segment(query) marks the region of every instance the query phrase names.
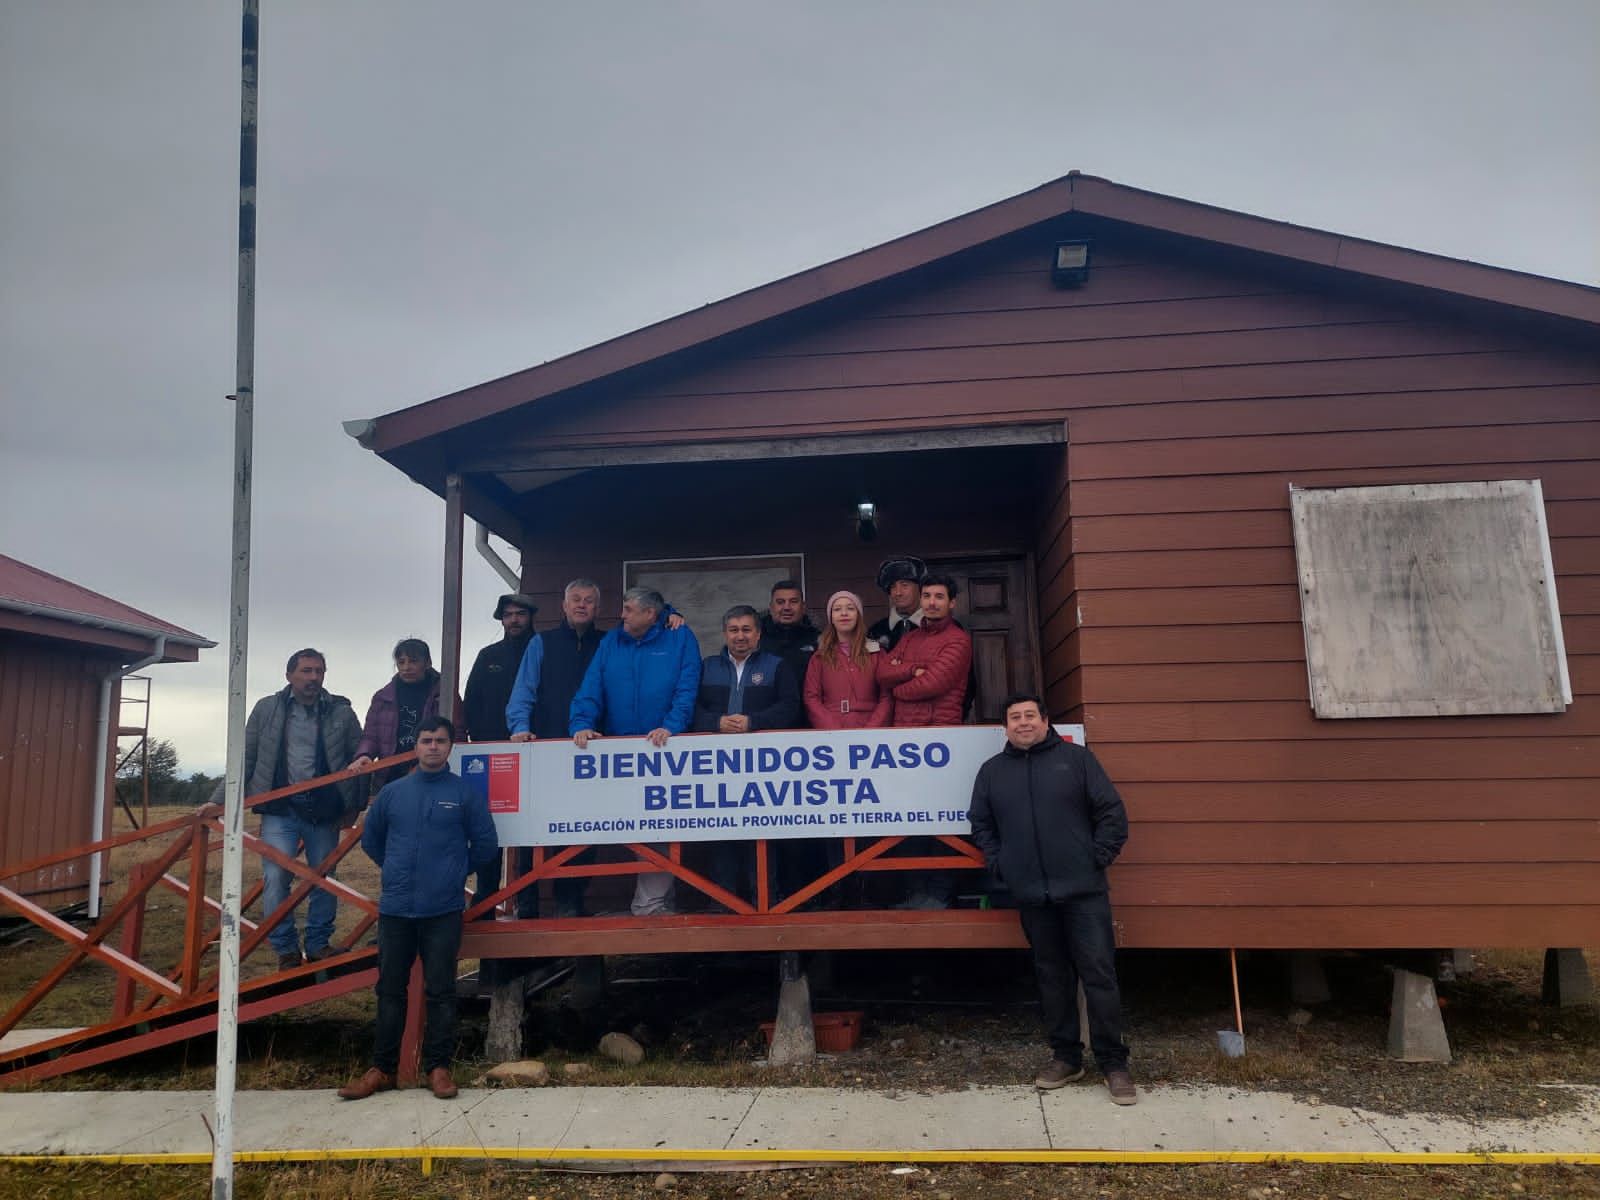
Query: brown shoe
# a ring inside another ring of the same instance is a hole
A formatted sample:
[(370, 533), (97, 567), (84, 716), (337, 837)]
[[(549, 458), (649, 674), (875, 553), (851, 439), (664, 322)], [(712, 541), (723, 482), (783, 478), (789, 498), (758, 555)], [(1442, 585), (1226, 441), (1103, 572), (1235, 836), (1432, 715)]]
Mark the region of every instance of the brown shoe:
[(343, 951), (329, 945), (313, 950), (307, 950), (305, 957), (309, 962), (318, 962), (338, 956)]
[(367, 1098), (378, 1092), (392, 1090), (395, 1086), (395, 1080), (393, 1076), (376, 1067), (371, 1067), (359, 1078), (339, 1089), (338, 1096), (345, 1100), (359, 1100)]
[(1081, 1065), (1074, 1067), (1059, 1059), (1053, 1059), (1040, 1069), (1034, 1080), (1035, 1087), (1044, 1090), (1052, 1090), (1082, 1079), (1086, 1073)]
[(441, 1066), (433, 1068), (428, 1074), (427, 1085), (435, 1097), (444, 1100), (451, 1099), (457, 1096), (458, 1088), (452, 1078), (449, 1068)]
[(1123, 1106), (1135, 1105), (1138, 1101), (1138, 1093), (1133, 1079), (1128, 1069), (1115, 1069), (1105, 1073), (1105, 1080), (1112, 1103)]
[(279, 954), (277, 961), (277, 970), (282, 971), (296, 969), (303, 965), (303, 960), (299, 951), (292, 954)]

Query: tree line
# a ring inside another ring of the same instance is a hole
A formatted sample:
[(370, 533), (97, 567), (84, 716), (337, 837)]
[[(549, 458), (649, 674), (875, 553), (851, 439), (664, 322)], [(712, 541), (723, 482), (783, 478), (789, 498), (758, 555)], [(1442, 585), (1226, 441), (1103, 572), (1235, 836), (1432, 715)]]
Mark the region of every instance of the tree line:
[[(149, 796), (151, 804), (197, 806), (209, 800), (222, 776), (209, 775), (201, 771), (182, 773), (178, 751), (170, 740), (151, 738), (148, 749)], [(116, 776), (116, 787), (120, 798), (131, 805), (142, 802), (146, 767), (145, 756), (139, 752), (136, 742), (125, 743), (122, 753), (128, 755), (125, 761), (121, 761)]]

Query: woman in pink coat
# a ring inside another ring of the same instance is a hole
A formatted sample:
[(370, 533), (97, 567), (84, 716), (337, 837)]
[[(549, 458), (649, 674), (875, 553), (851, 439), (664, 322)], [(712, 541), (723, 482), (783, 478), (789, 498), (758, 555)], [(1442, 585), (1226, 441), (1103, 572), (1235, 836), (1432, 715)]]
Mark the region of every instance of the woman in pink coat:
[(804, 703), (811, 727), (818, 729), (884, 728), (891, 724), (893, 702), (889, 689), (878, 686), (877, 667), (881, 656), (877, 643), (866, 638), (864, 612), (859, 596), (846, 590), (831, 595), (827, 606), (828, 623), (809, 662), (804, 683)]

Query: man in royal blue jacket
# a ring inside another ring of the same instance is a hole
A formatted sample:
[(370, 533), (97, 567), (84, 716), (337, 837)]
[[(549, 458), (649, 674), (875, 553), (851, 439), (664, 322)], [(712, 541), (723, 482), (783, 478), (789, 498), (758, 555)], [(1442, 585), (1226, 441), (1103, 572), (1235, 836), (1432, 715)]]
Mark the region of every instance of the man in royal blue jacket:
[[(669, 626), (666, 602), (658, 591), (637, 586), (624, 593), (620, 624), (604, 635), (570, 708), (569, 729), (579, 750), (600, 736), (647, 736), (652, 746), (663, 747), (671, 735), (687, 731), (691, 725), (701, 672), (700, 650), (693, 632), (685, 625), (674, 630)], [(672, 912), (673, 875), (664, 871), (639, 874), (631, 909), (636, 916)]]
[(378, 933), (377, 1017), (372, 1065), (363, 1076), (338, 1091), (341, 1098), (355, 1101), (394, 1087), (407, 1009), (407, 987), (414, 960), (421, 958), (426, 1000), (426, 1026), (422, 1054), (428, 1085), (435, 1096), (446, 1100), (458, 1094), (449, 1069), (454, 1050), (456, 1009), (455, 980), (467, 875), (499, 854), (499, 845), (486, 800), (447, 767), (455, 731), (448, 718), (425, 718), (417, 727), (417, 771), (384, 787), (368, 811), (361, 847), (381, 869)]

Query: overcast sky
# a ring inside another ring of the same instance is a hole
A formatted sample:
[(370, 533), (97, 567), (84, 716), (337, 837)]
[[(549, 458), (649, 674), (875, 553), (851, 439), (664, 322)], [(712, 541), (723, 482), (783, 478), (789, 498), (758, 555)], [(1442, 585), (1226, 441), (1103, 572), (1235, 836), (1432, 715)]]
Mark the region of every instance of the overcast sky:
[[(311, 642), (328, 651), (330, 687), (364, 704), (389, 675), (388, 650), (402, 634), (439, 641), (443, 504), (344, 436), (340, 420), (376, 415), (518, 369), (1017, 193), (1075, 168), (1137, 186), (1294, 222), (1592, 284), (1600, 281), (1600, 2), (1356, 2), (1164, 3), (635, 2), (592, 3), (263, 0), (252, 698), (281, 686), (286, 652)], [(226, 643), (238, 115), (238, 11), (222, 0), (0, 0), (0, 550)], [(155, 673), (154, 732), (177, 743), (185, 769), (218, 770), (223, 759), (226, 659), (222, 648)], [(488, 615), (501, 582), (468, 550), (466, 656), (496, 634)]]

